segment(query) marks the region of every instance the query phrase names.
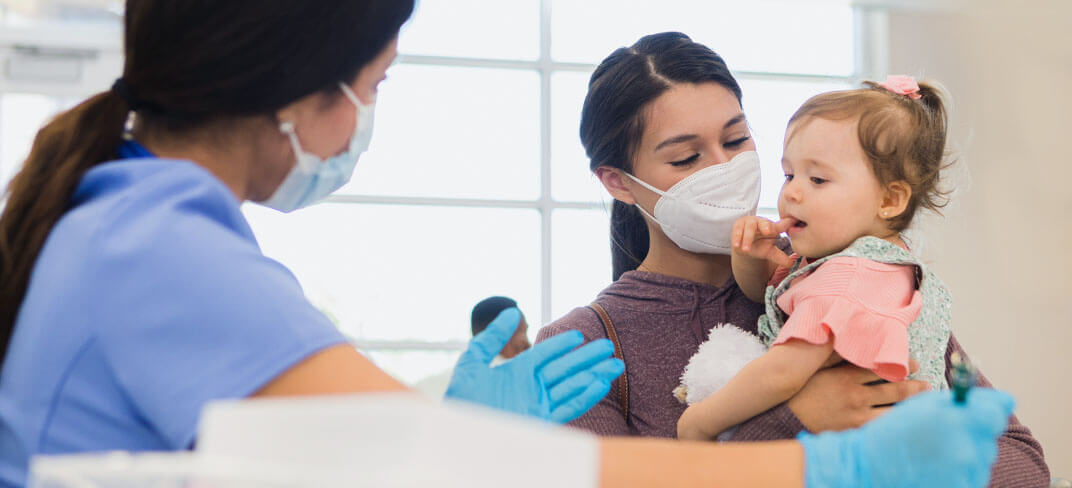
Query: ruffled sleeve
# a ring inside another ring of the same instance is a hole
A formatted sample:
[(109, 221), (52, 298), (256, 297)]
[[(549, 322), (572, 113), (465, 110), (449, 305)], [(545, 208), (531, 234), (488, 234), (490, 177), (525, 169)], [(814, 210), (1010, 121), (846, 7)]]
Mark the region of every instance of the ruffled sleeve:
[(840, 356), (854, 364), (873, 371), (882, 378), (891, 381), (902, 381), (908, 376), (908, 327), (919, 314), (923, 300), (915, 285), (915, 275), (912, 266), (890, 265), (861, 258), (839, 257), (822, 264), (815, 272), (795, 282), (778, 300), (778, 305), (790, 316), (772, 345), (782, 344), (791, 339), (799, 339), (815, 344), (823, 344), (833, 340), (834, 349)]

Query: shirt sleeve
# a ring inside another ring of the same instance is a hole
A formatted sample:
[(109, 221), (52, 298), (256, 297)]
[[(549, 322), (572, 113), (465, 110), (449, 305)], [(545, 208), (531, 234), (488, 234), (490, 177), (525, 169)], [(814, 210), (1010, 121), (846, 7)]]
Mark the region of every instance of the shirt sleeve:
[(817, 345), (833, 341), (834, 349), (841, 357), (861, 367), (871, 370), (884, 379), (891, 381), (902, 381), (908, 376), (908, 327), (919, 314), (922, 304), (921, 294), (915, 289), (913, 269), (907, 266), (891, 265), (860, 258), (832, 258), (802, 280), (798, 279), (787, 292), (778, 298), (778, 304), (789, 316), (773, 345), (782, 344), (792, 339), (800, 339)]
[(346, 340), (328, 319), (307, 301), (295, 277), (281, 264), (262, 255), (252, 238), (214, 218), (209, 204), (194, 201), (175, 206), (166, 216), (134, 212), (116, 217), (123, 224), (105, 227), (90, 243), (99, 259), (94, 278), (99, 305), (95, 307), (95, 332), (114, 375), (138, 413), (175, 449), (189, 448), (195, 438), (200, 412), (205, 403), (214, 399), (247, 397), (300, 361), (322, 349)]

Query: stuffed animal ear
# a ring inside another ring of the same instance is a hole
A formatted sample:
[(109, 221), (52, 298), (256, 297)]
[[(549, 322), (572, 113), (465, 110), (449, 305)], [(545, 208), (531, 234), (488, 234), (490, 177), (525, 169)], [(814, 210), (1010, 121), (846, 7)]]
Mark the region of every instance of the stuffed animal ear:
[(683, 384), (676, 387), (673, 391), (673, 395), (679, 402), (683, 404), (687, 404), (687, 387)]
[(685, 403), (690, 405), (701, 401), (723, 387), (749, 362), (765, 353), (768, 349), (757, 336), (731, 324), (718, 324), (712, 328), (706, 341), (700, 345), (698, 350), (690, 359), (681, 377), (681, 385), (673, 391), (677, 398), (679, 389), (685, 398)]

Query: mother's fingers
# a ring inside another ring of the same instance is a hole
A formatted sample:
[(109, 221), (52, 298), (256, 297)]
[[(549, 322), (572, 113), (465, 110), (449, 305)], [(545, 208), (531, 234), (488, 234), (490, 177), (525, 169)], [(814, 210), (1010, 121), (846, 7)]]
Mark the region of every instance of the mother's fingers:
[(876, 374), (870, 370), (847, 363), (821, 370), (815, 376), (823, 375), (832, 378), (837, 378), (839, 382), (861, 384), (871, 383), (882, 379)]
[(869, 404), (873, 406), (882, 405), (888, 405), (900, 402), (908, 398), (917, 394), (928, 390), (929, 386), (926, 382), (913, 380), (909, 380), (903, 382), (876, 384), (868, 387), (870, 399)]
[(865, 424), (889, 412), (893, 407), (887, 406), (887, 407), (872, 408), (868, 412), (864, 414), (863, 419), (861, 425)]

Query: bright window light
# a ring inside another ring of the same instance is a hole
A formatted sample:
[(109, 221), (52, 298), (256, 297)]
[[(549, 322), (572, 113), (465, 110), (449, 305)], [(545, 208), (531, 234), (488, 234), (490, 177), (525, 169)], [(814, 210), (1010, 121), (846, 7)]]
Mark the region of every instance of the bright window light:
[(539, 196), (540, 145), (539, 130), (539, 79), (537, 71), (400, 64), (392, 67), (377, 96), (374, 135), (368, 154), (363, 155), (352, 181), (340, 193), (418, 197), (481, 198), (536, 200)]
[(552, 5), (552, 57), (557, 61), (597, 63), (616, 48), (628, 45), (647, 34), (665, 31), (680, 31), (718, 52), (734, 70), (848, 76), (854, 74), (853, 9), (845, 2), (751, 0), (731, 2), (703, 0), (583, 0), (557, 0)]
[(466, 341), (470, 338), (469, 315), (472, 306), (489, 295), (506, 295), (515, 298), (533, 324), (542, 324), (539, 303), (540, 264), (539, 260), (540, 230), (538, 213), (532, 209), (474, 208), (395, 205), (363, 205), (327, 203), (286, 214), (248, 203), (243, 209), (258, 237), (264, 253), (279, 260), (294, 272), (312, 302), (336, 321), (343, 332), (358, 340), (397, 341)]

